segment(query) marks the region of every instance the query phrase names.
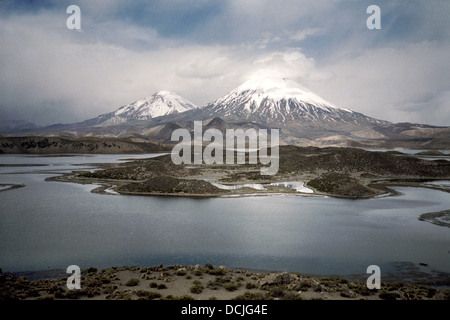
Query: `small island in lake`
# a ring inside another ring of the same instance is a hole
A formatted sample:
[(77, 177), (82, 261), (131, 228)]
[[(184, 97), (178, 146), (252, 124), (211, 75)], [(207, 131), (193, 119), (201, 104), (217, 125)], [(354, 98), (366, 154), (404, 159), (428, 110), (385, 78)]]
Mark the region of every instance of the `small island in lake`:
[(396, 193), (388, 186), (410, 186), (427, 187), (449, 192), (448, 189), (437, 184), (433, 185), (426, 182), (450, 179), (450, 162), (444, 159), (428, 160), (401, 153), (370, 151), (354, 148), (335, 148), (299, 147), (298, 146), (279, 146), (279, 169), (276, 175), (260, 175), (261, 164), (227, 164), (198, 165), (174, 164), (171, 159), (171, 155), (166, 153), (153, 158), (134, 160), (118, 164), (105, 164), (100, 169), (92, 171), (76, 171), (71, 174), (51, 179), (82, 183), (94, 183), (103, 185), (94, 191), (124, 194), (206, 197), (280, 194), (323, 195), (356, 199)]

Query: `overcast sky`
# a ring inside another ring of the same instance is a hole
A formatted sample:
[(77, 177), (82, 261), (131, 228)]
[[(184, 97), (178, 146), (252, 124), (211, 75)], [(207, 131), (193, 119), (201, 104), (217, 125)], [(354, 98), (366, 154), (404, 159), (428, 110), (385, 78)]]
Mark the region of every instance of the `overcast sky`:
[[(282, 1), (250, 0), (221, 0), (98, 1), (54, 0), (0, 1), (0, 120), (24, 119), (38, 124), (69, 123), (91, 118), (162, 90), (173, 91), (200, 106), (219, 98), (256, 74), (292, 78), (334, 104), (380, 119), (396, 122), (413, 122), (450, 126), (450, 0), (292, 0)], [(369, 30), (366, 25), (367, 7), (373, 4), (381, 7), (381, 30)], [(81, 8), (81, 31), (66, 28), (67, 7), (73, 4)]]

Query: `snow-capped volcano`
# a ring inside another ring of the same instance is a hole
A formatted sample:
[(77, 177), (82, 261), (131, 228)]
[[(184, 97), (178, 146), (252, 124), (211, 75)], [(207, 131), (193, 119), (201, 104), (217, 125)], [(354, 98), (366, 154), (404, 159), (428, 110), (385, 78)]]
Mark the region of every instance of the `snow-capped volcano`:
[(109, 113), (103, 114), (96, 118), (98, 126), (107, 126), (120, 124), (135, 120), (149, 120), (153, 118), (180, 113), (197, 108), (197, 106), (191, 102), (172, 92), (166, 91), (160, 91), (150, 96), (145, 98), (120, 107), (115, 111)]
[(348, 109), (338, 107), (329, 102), (292, 80), (288, 79), (258, 78), (254, 78), (244, 83), (226, 95), (201, 109), (202, 114), (213, 117), (221, 117), (227, 120), (237, 121), (241, 120), (254, 121), (269, 124), (287, 124), (291, 122), (305, 121), (314, 122), (333, 122), (358, 114)]
[[(282, 110), (282, 102), (292, 102), (301, 107), (312, 105), (325, 110), (336, 109), (337, 107), (292, 80), (284, 78), (255, 78), (249, 80), (238, 87), (222, 98), (217, 100), (214, 104), (228, 104), (241, 105), (245, 109), (253, 112), (265, 107), (269, 107), (273, 113)], [(291, 108), (287, 105), (287, 111), (289, 112)]]

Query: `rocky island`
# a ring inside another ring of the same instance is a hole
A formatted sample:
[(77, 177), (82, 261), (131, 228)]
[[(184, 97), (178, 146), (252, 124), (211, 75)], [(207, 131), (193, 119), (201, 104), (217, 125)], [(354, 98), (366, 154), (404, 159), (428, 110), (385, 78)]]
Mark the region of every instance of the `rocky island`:
[(205, 165), (175, 165), (171, 160), (170, 154), (163, 154), (157, 157), (130, 161), (115, 165), (104, 165), (101, 169), (93, 171), (79, 171), (72, 174), (50, 179), (74, 182), (100, 184), (105, 186), (95, 189), (96, 193), (108, 189), (120, 194), (182, 196), (201, 196), (260, 195), (283, 193), (309, 195), (324, 195), (348, 198), (368, 198), (385, 194), (396, 193), (388, 187), (398, 185), (429, 187), (448, 192), (447, 188), (425, 183), (430, 181), (450, 179), (450, 162), (444, 159), (427, 160), (397, 152), (370, 151), (353, 148), (328, 148), (285, 146), (279, 146), (279, 172), (275, 175), (260, 175), (261, 164), (226, 165)]

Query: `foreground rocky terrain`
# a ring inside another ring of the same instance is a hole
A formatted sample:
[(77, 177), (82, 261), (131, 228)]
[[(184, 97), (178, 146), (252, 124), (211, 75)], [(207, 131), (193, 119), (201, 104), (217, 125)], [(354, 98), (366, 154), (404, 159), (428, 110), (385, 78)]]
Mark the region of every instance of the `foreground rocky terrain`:
[(42, 280), (28, 280), (23, 277), (0, 274), (0, 300), (46, 300), (77, 299), (100, 300), (273, 300), (435, 300), (450, 300), (450, 290), (417, 284), (400, 282), (381, 283), (381, 289), (368, 289), (366, 283), (333, 276), (329, 277), (311, 276), (298, 273), (276, 272), (255, 272), (238, 269), (229, 269), (223, 266), (215, 267), (209, 264), (202, 266), (184, 266), (118, 267), (100, 270), (95, 268), (90, 268), (82, 271), (81, 280), (81, 289), (68, 290), (66, 277)]

